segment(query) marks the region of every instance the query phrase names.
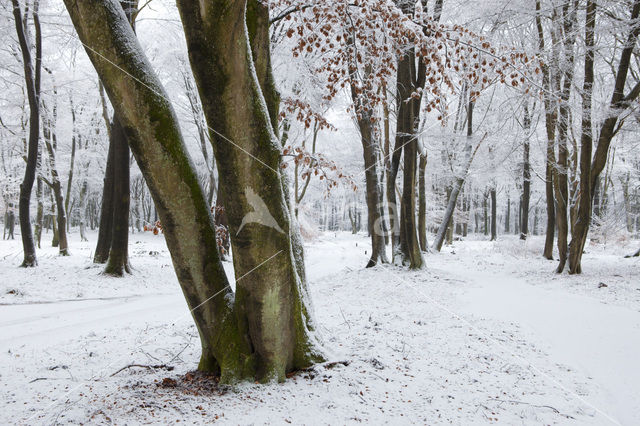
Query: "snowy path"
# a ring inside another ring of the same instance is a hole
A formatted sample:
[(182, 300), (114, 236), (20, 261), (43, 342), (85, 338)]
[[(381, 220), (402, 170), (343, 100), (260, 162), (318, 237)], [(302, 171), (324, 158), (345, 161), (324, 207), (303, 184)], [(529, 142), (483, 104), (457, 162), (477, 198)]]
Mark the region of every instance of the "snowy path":
[(0, 307), (0, 347), (28, 344), (43, 345), (52, 345), (93, 331), (115, 327), (124, 327), (143, 322), (157, 322), (182, 315), (188, 315), (186, 304), (180, 293), (169, 294), (136, 296), (103, 300), (88, 300), (45, 303), (31, 303)]
[[(601, 389), (600, 394), (586, 399), (595, 407), (622, 424), (640, 424), (640, 363), (639, 359), (640, 325), (640, 312), (625, 307), (608, 305), (590, 297), (569, 293), (561, 289), (553, 291), (533, 286), (520, 279), (485, 273), (470, 272), (464, 275), (464, 280), (476, 286), (461, 296), (468, 314), (521, 324), (524, 329), (532, 332), (534, 339), (547, 346), (555, 361), (577, 368), (593, 379)], [(460, 274), (460, 269), (446, 271), (453, 276)]]

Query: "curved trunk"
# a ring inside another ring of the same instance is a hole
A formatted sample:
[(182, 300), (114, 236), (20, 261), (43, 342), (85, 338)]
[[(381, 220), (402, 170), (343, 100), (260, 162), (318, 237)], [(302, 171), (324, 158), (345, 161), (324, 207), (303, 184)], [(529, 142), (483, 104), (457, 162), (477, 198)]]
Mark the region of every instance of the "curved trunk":
[[(306, 286), (296, 230), (292, 224), (287, 186), (281, 174), (281, 147), (274, 131), (274, 117), (270, 117), (268, 107), (274, 105), (273, 93), (263, 94), (252, 58), (245, 19), (245, 1), (216, 0), (198, 4), (187, 0), (179, 0), (178, 5), (186, 37), (190, 60), (202, 102), (204, 113), (211, 130), (211, 138), (220, 174), (221, 190), (219, 195), (223, 202), (229, 220), (234, 266), (237, 282), (235, 310), (239, 331), (251, 349), (256, 364), (252, 375), (260, 380), (284, 380), (287, 372), (306, 367), (323, 358), (311, 333), (313, 326), (307, 301)], [(247, 14), (247, 22), (261, 26), (268, 22), (256, 15), (264, 11), (253, 9)], [(261, 56), (269, 54), (263, 43), (254, 43), (254, 51), (259, 44)], [(259, 58), (257, 64), (262, 69)]]
[[(223, 381), (233, 381), (236, 377), (252, 377), (256, 363), (249, 344), (239, 332), (232, 306), (233, 296), (217, 252), (215, 230), (205, 196), (184, 143), (176, 117), (165, 92), (144, 54), (119, 3), (115, 0), (96, 2), (92, 0), (64, 0), (80, 39), (85, 46), (91, 46), (86, 50), (105, 87), (124, 130), (131, 149), (149, 188), (164, 230), (164, 234), (178, 279), (199, 331), (202, 344), (201, 369), (221, 373)], [(123, 79), (123, 72), (133, 77)]]

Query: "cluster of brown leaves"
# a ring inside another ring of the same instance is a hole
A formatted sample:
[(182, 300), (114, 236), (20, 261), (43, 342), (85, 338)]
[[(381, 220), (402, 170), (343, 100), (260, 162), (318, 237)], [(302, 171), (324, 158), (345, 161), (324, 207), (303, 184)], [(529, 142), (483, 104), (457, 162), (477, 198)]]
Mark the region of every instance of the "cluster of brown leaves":
[(427, 111), (435, 110), (440, 112), (440, 120), (445, 117), (447, 109), (447, 95), (458, 93), (463, 84), (470, 88), (472, 97), (477, 98), (482, 91), (491, 85), (499, 82), (528, 92), (528, 75), (539, 70), (529, 56), (512, 49), (494, 47), (485, 37), (478, 35), (459, 25), (445, 25), (432, 20), (418, 7), (412, 15), (404, 14), (392, 0), (328, 0), (311, 5), (304, 0), (275, 0), (270, 3), (275, 15), (286, 15), (287, 34), (294, 42), (293, 55), (298, 56), (306, 52), (320, 52), (316, 71), (327, 76), (325, 100), (331, 101), (343, 88), (350, 88), (357, 99), (355, 107), (358, 114), (372, 110), (387, 99), (382, 87), (395, 87), (397, 57), (411, 49), (426, 67), (426, 84), (416, 89), (412, 96), (425, 96)]
[(327, 129), (329, 130), (336, 131), (337, 129), (330, 123), (326, 119), (323, 115), (314, 110), (310, 104), (300, 99), (285, 98), (280, 102), (283, 109), (280, 114), (280, 118), (281, 120), (288, 116), (289, 117), (293, 117), (298, 121), (304, 124), (306, 128), (310, 128), (313, 122), (317, 124), (319, 130)]
[[(357, 185), (351, 176), (343, 172), (335, 162), (318, 153), (311, 153), (300, 147), (286, 146), (283, 151), (283, 157), (291, 157), (294, 164), (298, 165), (301, 171), (300, 179), (305, 180), (317, 175), (319, 180), (324, 182), (326, 186), (326, 195), (340, 183), (345, 186), (350, 187), (353, 191), (357, 191)], [(287, 162), (282, 162), (282, 168), (287, 168)]]

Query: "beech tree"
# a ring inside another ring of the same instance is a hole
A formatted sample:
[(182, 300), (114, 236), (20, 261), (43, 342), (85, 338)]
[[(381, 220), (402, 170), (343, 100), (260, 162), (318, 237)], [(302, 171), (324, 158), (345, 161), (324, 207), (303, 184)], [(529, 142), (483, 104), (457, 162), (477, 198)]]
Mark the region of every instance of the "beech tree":
[[(281, 152), (268, 111), (275, 111), (277, 99), (269, 84), (268, 37), (260, 37), (268, 28), (268, 10), (261, 4), (254, 4), (247, 11), (245, 2), (212, 1), (202, 4), (179, 2), (191, 62), (224, 185), (221, 194), (229, 216), (236, 278), (236, 293), (230, 289), (216, 249), (215, 229), (205, 195), (185, 148), (174, 112), (162, 87), (145, 57), (121, 7), (116, 1), (66, 0), (66, 5), (79, 36), (103, 83), (157, 207), (177, 275), (200, 334), (203, 351), (198, 369), (221, 374), (223, 383), (243, 379), (284, 380), (286, 372), (305, 367), (324, 358), (312, 333), (313, 325), (308, 307), (300, 241), (293, 226), (280, 168)], [(240, 224), (253, 211), (257, 198), (261, 199), (278, 226), (268, 227), (259, 223)], [(246, 23), (257, 23), (252, 39), (254, 54), (252, 58)]]

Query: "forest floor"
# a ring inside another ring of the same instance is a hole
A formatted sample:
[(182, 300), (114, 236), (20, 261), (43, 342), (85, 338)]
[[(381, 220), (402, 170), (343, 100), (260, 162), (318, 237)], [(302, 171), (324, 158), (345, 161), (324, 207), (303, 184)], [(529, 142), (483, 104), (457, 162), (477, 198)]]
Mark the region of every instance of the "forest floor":
[[(181, 293), (162, 237), (148, 233), (130, 235), (130, 251), (134, 274), (122, 279), (104, 277), (90, 259), (96, 235), (90, 235), (90, 242), (80, 242), (77, 233), (71, 233), (71, 257), (58, 257), (56, 249), (46, 247), (39, 251), (39, 268), (25, 270), (18, 267), (22, 256), (20, 240), (0, 242), (0, 424), (110, 423), (121, 424), (185, 422), (197, 423), (261, 424), (265, 423), (324, 424), (364, 423), (423, 424), (640, 424), (640, 260), (623, 258), (624, 254), (637, 250), (636, 243), (587, 246), (581, 277), (552, 273), (557, 263), (540, 258), (542, 240), (536, 237), (524, 242), (512, 236), (501, 236), (497, 242), (470, 238), (426, 256), (426, 268), (416, 272), (388, 265), (364, 269), (370, 247), (366, 236), (327, 232), (306, 245), (307, 273), (319, 331), (332, 361), (347, 361), (349, 365), (327, 364), (295, 375), (284, 383), (267, 385), (245, 384), (226, 388), (190, 372), (196, 367), (200, 350), (196, 331)], [(170, 367), (164, 368), (126, 367), (132, 364)]]

